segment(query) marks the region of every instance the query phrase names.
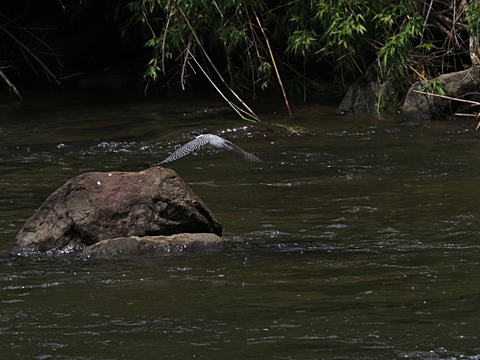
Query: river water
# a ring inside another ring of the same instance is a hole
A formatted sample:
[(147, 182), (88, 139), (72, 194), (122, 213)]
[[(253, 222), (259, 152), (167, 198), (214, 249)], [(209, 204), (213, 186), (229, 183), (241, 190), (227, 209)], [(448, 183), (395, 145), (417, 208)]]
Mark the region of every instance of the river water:
[[(423, 359), (480, 359), (480, 231), (478, 199), (480, 174), (480, 138), (471, 121), (412, 123), (395, 116), (335, 115), (335, 107), (315, 105), (296, 107), (294, 120), (273, 111), (271, 106), (260, 110), (266, 122), (301, 126), (293, 131), (276, 126), (245, 128), (247, 124), (215, 102), (182, 101), (87, 101), (57, 98), (0, 106), (0, 176), (2, 187), (0, 195), (0, 335), (2, 359)], [(205, 149), (169, 164), (202, 198), (224, 226), (225, 246), (208, 254), (192, 254), (105, 262), (11, 259), (8, 252), (16, 233), (49, 194), (73, 176), (90, 171), (139, 171), (159, 162), (178, 146), (193, 138), (197, 131), (219, 133), (264, 160), (260, 163), (246, 163), (231, 153)]]

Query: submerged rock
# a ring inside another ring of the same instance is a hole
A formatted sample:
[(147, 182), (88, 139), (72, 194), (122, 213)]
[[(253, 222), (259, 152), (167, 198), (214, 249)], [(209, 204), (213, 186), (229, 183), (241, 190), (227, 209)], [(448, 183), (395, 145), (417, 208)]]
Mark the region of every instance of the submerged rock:
[(211, 233), (221, 236), (222, 227), (204, 203), (173, 170), (160, 167), (155, 167), (139, 172), (114, 172), (104, 173), (96, 172), (80, 175), (68, 181), (48, 197), (42, 205), (24, 225), (15, 239), (11, 254), (23, 256), (34, 254), (54, 254), (77, 253), (84, 251), (87, 247), (104, 240), (136, 236), (140, 237), (177, 234), (182, 233)]
[(142, 256), (149, 256), (171, 254), (176, 254), (184, 252), (191, 252), (206, 251), (223, 243), (223, 239), (219, 236), (211, 233), (184, 233), (167, 236), (145, 236), (141, 237), (135, 236), (115, 238), (101, 241), (86, 248), (83, 252), (79, 254), (81, 258), (90, 259), (113, 259), (121, 257)]

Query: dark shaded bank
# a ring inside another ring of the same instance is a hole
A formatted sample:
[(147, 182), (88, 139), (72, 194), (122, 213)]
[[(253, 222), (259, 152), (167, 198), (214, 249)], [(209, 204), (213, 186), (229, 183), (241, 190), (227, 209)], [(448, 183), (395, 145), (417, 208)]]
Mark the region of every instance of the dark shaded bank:
[(446, 112), (445, 101), (436, 99), (415, 98), (409, 88), (423, 88), (434, 93), (476, 101), (476, 80), (451, 92), (453, 76), (447, 75), (475, 67), (479, 63), (478, 28), (480, 9), (476, 2), (426, 1), (346, 1), (334, 2), (321, 0), (314, 2), (261, 0), (253, 2), (226, 1), (213, 7), (208, 2), (188, 1), (174, 2), (122, 0), (67, 2), (58, 1), (40, 2), (22, 0), (0, 3), (0, 80), (6, 99), (25, 97), (29, 90), (53, 87), (65, 89), (84, 89), (157, 96), (179, 90), (215, 93), (215, 87), (234, 99), (229, 86), (248, 103), (253, 99), (273, 94), (288, 106), (287, 98), (314, 102), (346, 94), (338, 112), (364, 112), (377, 113), (402, 110), (407, 116), (419, 119), (443, 118)]
[(5, 66), (4, 71), (14, 83), (24, 88), (38, 88), (58, 83), (67, 84), (82, 75), (104, 71), (118, 64), (125, 64), (146, 54), (140, 37), (135, 39), (135, 32), (122, 35), (122, 25), (128, 21), (128, 13), (125, 8), (128, 1), (84, 1), (76, 3), (57, 1), (42, 2), (25, 0), (18, 1), (5, 1), (0, 4), (0, 31), (0, 39), (2, 43), (2, 51), (0, 51), (0, 62)]

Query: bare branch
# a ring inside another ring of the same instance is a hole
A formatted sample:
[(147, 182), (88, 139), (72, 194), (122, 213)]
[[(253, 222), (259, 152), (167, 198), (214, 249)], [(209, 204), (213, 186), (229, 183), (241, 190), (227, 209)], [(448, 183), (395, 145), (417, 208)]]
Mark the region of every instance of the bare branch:
[(18, 91), (16, 87), (9, 79), (2, 70), (1, 68), (0, 71), (0, 77), (2, 77), (5, 82), (6, 82), (12, 92), (13, 91), (20, 99), (21, 100), (23, 100), (23, 98), (19, 91)]
[(255, 113), (240, 97), (227, 83), (223, 77), (220, 72), (216, 67), (205, 49), (189, 21), (186, 15), (181, 7), (178, 8), (184, 19), (187, 25), (190, 29), (195, 40), (200, 49), (212, 68), (215, 72), (224, 85), (237, 99), (249, 112), (258, 122), (259, 117)]
[(480, 102), (479, 102), (468, 100), (458, 98), (450, 97), (449, 96), (432, 93), (422, 91), (418, 90), (413, 90), (414, 92), (426, 95), (442, 98), (446, 99), (451, 100), (468, 103), (473, 104), (477, 106), (480, 106)]
[(2, 30), (13, 40), (36, 61), (53, 80), (58, 84), (60, 84), (59, 80), (57, 78), (46, 64), (26, 45), (18, 38), (12, 34), (9, 30), (8, 30), (4, 28)]
[(270, 45), (269, 40), (262, 25), (258, 16), (255, 12), (254, 14), (256, 19), (259, 27), (265, 39), (266, 44), (276, 73), (277, 79), (281, 88), (285, 103), (289, 113), (289, 116), (292, 117), (291, 107), (290, 107), (289, 103), (283, 84), (278, 68), (276, 64), (274, 55)]

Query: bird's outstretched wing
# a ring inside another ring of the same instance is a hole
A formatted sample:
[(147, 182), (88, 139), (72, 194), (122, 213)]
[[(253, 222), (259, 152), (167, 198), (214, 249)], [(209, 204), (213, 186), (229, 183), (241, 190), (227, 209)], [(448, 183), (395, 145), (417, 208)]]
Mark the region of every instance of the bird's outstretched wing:
[(246, 161), (255, 162), (261, 161), (258, 157), (245, 151), (231, 142), (220, 137), (216, 135), (210, 134), (202, 134), (195, 139), (183, 145), (173, 152), (172, 154), (158, 164), (162, 164), (174, 161), (195, 151), (206, 145), (211, 145), (218, 148), (232, 151), (238, 154), (243, 157)]
[(171, 154), (169, 156), (159, 163), (160, 164), (168, 163), (174, 161), (191, 153), (192, 152), (197, 150), (209, 143), (208, 138), (202, 137), (200, 136), (195, 139), (188, 142), (177, 149)]
[(261, 159), (254, 155), (244, 150), (231, 142), (227, 140), (225, 140), (225, 142), (223, 146), (222, 147), (226, 149), (234, 152), (243, 157), (244, 160), (251, 162), (261, 162)]

